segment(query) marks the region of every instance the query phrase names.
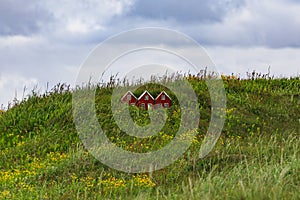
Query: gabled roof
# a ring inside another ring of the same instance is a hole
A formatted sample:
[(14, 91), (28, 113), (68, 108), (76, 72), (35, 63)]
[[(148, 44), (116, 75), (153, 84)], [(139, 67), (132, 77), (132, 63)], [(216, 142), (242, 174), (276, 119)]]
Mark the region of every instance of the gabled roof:
[(171, 101), (171, 97), (164, 91), (162, 91), (156, 98), (155, 100), (159, 98), (162, 94), (165, 94)]
[(136, 99), (138, 98), (130, 91), (127, 91), (123, 97), (121, 99), (125, 98), (128, 94), (128, 93)]
[(146, 90), (139, 96), (138, 100), (139, 100), (146, 94), (147, 94), (154, 100), (153, 96)]

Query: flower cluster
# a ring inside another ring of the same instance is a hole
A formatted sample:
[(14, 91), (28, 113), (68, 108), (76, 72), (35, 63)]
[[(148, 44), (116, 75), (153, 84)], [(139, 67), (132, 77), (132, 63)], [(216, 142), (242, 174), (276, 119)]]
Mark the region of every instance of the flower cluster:
[(115, 189), (122, 188), (126, 187), (126, 181), (123, 179), (119, 179), (110, 175), (109, 175), (107, 179), (103, 180), (99, 180), (98, 185), (103, 188), (107, 189), (111, 189), (113, 188)]
[(131, 178), (123, 178), (125, 177), (119, 178), (109, 173), (106, 173), (101, 176), (102, 177), (94, 178), (90, 176), (87, 176), (79, 178), (78, 176), (74, 174), (71, 176), (72, 182), (72, 184), (82, 185), (80, 186), (85, 190), (90, 191), (98, 187), (100, 190), (105, 191), (116, 190), (133, 187), (132, 186), (146, 189), (147, 188), (152, 188), (156, 186), (155, 182), (146, 174), (133, 175)]
[(51, 152), (47, 155), (47, 158), (50, 158), (48, 159), (54, 162), (57, 162), (63, 160), (65, 160), (67, 157), (68, 156), (64, 153), (63, 153), (55, 152), (57, 153)]
[(156, 186), (156, 185), (151, 179), (148, 175), (144, 174), (140, 175), (133, 176), (133, 179), (130, 181), (133, 182), (134, 186), (137, 186), (147, 188), (151, 188)]
[(0, 199), (4, 199), (12, 197), (11, 196), (11, 195), (10, 191), (6, 190), (5, 190), (1, 192), (0, 193)]
[[(28, 191), (32, 192), (34, 190), (34, 186), (30, 183), (30, 180), (34, 179), (41, 171), (49, 165), (49, 163), (54, 163), (58, 162), (67, 158), (67, 155), (63, 153), (56, 153), (50, 152), (50, 153), (46, 155), (46, 159), (42, 160), (36, 157), (32, 157), (28, 154), (25, 159), (27, 164), (23, 166), (19, 166), (13, 169), (4, 170), (0, 170), (0, 185), (2, 185), (8, 188), (13, 187), (19, 190)], [(10, 194), (4, 191), (0, 193), (0, 197), (4, 197)]]

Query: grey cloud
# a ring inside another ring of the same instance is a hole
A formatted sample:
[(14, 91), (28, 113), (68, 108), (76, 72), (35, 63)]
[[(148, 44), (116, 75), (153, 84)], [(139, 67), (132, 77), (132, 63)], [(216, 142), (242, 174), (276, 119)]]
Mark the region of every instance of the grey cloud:
[(174, 20), (183, 23), (206, 22), (214, 22), (221, 21), (226, 12), (241, 6), (244, 4), (243, 0), (226, 0), (228, 1), (220, 0), (201, 1), (197, 0), (182, 1), (164, 0), (158, 0), (148, 1), (138, 0), (131, 10), (128, 14), (128, 16), (132, 16), (144, 18), (148, 19), (165, 20), (173, 19)]
[(298, 20), (300, 17), (300, 1), (296, 0), (256, 1), (250, 0), (220, 1), (216, 0), (210, 1), (197, 1), (193, 0), (184, 2), (176, 2), (168, 0), (159, 1), (139, 1), (133, 7), (131, 11), (124, 16), (115, 18), (109, 23), (115, 25), (109, 30), (124, 30), (138, 27), (153, 26), (164, 27), (180, 31), (189, 35), (194, 38), (203, 45), (228, 46), (245, 46), (249, 47), (262, 46), (273, 48), (294, 47), (300, 47), (300, 21)]
[(40, 6), (37, 0), (20, 1), (18, 0), (1, 0), (0, 7), (0, 35), (29, 35), (38, 31), (43, 24), (50, 20), (51, 16)]
[[(53, 3), (42, 3), (37, 0), (30, 0), (21, 5), (19, 0), (2, 0), (0, 4), (0, 35), (28, 35), (34, 33), (50, 40), (54, 43), (63, 43), (67, 45), (73, 46), (85, 44), (96, 44), (113, 35), (129, 29), (151, 26), (168, 28), (180, 31), (191, 36), (203, 45), (236, 46), (265, 46), (273, 48), (290, 47), (300, 47), (300, 24), (299, 20), (300, 0), (294, 0), (259, 1), (247, 0), (192, 0), (186, 1), (156, 0), (150, 1), (136, 0), (134, 4), (122, 2), (122, 12), (112, 11), (117, 4), (107, 5), (106, 6), (101, 3), (97, 6), (89, 7), (90, 10), (82, 10), (82, 5), (91, 5), (92, 0), (84, 3), (80, 2), (70, 2), (63, 6)], [(66, 30), (66, 24), (73, 16), (73, 12), (82, 22), (89, 21), (87, 32), (82, 34), (75, 33), (71, 33)], [(103, 29), (93, 29), (93, 25), (100, 25)], [(60, 17), (65, 15), (69, 17), (67, 19)]]

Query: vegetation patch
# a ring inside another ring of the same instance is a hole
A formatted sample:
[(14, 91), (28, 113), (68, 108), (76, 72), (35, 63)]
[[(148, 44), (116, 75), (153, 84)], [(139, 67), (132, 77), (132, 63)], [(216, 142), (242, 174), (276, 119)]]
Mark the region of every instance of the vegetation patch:
[[(300, 199), (299, 191), (300, 179), (300, 77), (278, 79), (251, 73), (247, 79), (241, 79), (235, 76), (222, 76), (227, 96), (226, 120), (221, 136), (213, 150), (206, 158), (199, 159), (199, 151), (209, 125), (211, 116), (211, 107), (210, 96), (205, 81), (206, 77), (202, 74), (179, 77), (188, 80), (197, 94), (200, 113), (200, 120), (199, 127), (192, 131), (195, 135), (192, 145), (177, 161), (165, 168), (151, 173), (129, 174), (117, 171), (104, 165), (88, 153), (79, 139), (72, 117), (72, 96), (73, 90), (65, 84), (59, 84), (50, 91), (40, 94), (35, 92), (23, 100), (14, 104), (6, 111), (0, 111), (0, 199), (203, 199)], [(109, 140), (125, 150), (140, 153), (148, 152), (161, 149), (173, 139), (179, 127), (181, 118), (181, 110), (175, 95), (166, 88), (158, 84), (151, 84), (141, 85), (138, 90), (133, 92), (137, 97), (146, 90), (157, 96), (162, 91), (166, 91), (174, 101), (172, 106), (166, 109), (166, 123), (160, 132), (153, 136), (146, 138), (137, 138), (128, 135), (119, 128), (115, 122), (110, 107), (113, 88), (122, 86), (109, 83), (101, 86), (96, 85), (96, 107), (98, 120)], [(150, 123), (149, 111), (132, 106), (128, 108), (133, 121), (142, 126)], [(162, 81), (176, 81), (177, 77), (166, 78)]]

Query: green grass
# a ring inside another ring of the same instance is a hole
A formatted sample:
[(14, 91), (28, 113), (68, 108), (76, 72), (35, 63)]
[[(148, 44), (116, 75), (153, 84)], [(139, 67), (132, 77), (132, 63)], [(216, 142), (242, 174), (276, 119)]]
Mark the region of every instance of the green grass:
[[(198, 96), (201, 119), (194, 142), (185, 154), (173, 164), (165, 168), (151, 173), (137, 174), (129, 174), (112, 169), (104, 165), (89, 154), (83, 146), (76, 131), (72, 116), (72, 91), (64, 84), (60, 84), (45, 94), (34, 93), (26, 99), (16, 103), (4, 113), (0, 112), (0, 199), (300, 199), (300, 130), (300, 78), (273, 79), (254, 76), (246, 80), (240, 80), (234, 77), (223, 77), (227, 98), (227, 116), (221, 136), (213, 150), (203, 159), (198, 159), (198, 152), (210, 121), (210, 98), (203, 78), (190, 76), (188, 79), (193, 86)], [(146, 152), (161, 148), (171, 141), (175, 134), (179, 123), (180, 109), (176, 104), (168, 110), (168, 118), (166, 124), (158, 135), (150, 138), (140, 139), (134, 138), (119, 130), (114, 121), (109, 106), (113, 87), (102, 87), (97, 89), (96, 106), (99, 122), (112, 142), (127, 150), (137, 152)], [(149, 113), (132, 107), (130, 111), (135, 121), (141, 125), (149, 123)], [(137, 95), (146, 89), (155, 94), (165, 88), (157, 84), (149, 84), (139, 88), (136, 92)]]

